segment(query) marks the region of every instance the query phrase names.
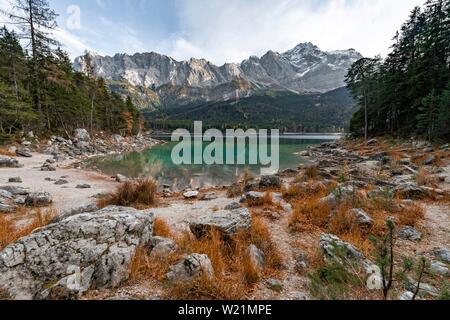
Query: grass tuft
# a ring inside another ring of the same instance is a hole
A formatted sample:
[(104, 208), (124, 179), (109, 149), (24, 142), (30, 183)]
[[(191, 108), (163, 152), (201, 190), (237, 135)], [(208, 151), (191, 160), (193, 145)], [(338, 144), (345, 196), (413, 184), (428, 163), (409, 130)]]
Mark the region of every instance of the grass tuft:
[(157, 184), (155, 180), (147, 178), (143, 178), (133, 181), (128, 181), (123, 184), (114, 192), (108, 195), (104, 198), (98, 201), (98, 205), (101, 209), (110, 205), (123, 206), (130, 206), (139, 209), (155, 205), (155, 201), (157, 190)]

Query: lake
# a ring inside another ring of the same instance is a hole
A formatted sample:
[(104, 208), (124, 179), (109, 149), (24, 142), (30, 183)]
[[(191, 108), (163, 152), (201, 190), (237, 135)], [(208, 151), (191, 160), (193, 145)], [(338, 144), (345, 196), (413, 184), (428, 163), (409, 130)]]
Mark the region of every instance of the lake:
[[(170, 185), (173, 190), (181, 190), (187, 187), (195, 188), (199, 187), (201, 188), (215, 186), (230, 185), (239, 179), (246, 168), (248, 168), (257, 176), (260, 172), (261, 166), (257, 165), (175, 165), (172, 161), (171, 156), (173, 147), (178, 143), (171, 142), (169, 136), (154, 136), (154, 138), (166, 141), (166, 143), (159, 145), (141, 152), (137, 152), (126, 154), (97, 157), (90, 160), (86, 163), (86, 167), (98, 170), (106, 174), (113, 176), (119, 173), (131, 178), (144, 177), (153, 177), (158, 181), (160, 186), (165, 185)], [(298, 155), (299, 152), (306, 150), (308, 146), (338, 139), (342, 136), (338, 135), (327, 135), (315, 134), (311, 135), (287, 134), (280, 136), (280, 171), (290, 168), (295, 168), (303, 163), (307, 163), (308, 160)], [(224, 154), (228, 146), (224, 146)], [(204, 143), (204, 148), (210, 143)], [(248, 164), (248, 147), (247, 149), (247, 162)]]

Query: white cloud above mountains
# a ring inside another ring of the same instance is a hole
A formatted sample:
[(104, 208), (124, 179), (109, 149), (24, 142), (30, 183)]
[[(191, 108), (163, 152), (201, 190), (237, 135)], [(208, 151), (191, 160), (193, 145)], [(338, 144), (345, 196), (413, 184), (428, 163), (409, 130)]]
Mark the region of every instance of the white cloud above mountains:
[[(323, 50), (330, 50), (354, 48), (366, 56), (387, 55), (395, 32), (407, 18), (410, 11), (417, 5), (422, 5), (425, 0), (207, 0), (123, 0), (121, 8), (117, 0), (100, 0), (92, 1), (78, 0), (80, 5), (88, 6), (90, 15), (88, 20), (82, 11), (82, 30), (69, 30), (62, 22), (55, 34), (69, 52), (73, 58), (82, 53), (85, 49), (111, 55), (115, 53), (125, 52), (132, 54), (136, 52), (153, 51), (169, 55), (179, 60), (184, 60), (194, 57), (207, 59), (217, 64), (228, 62), (239, 62), (251, 55), (263, 55), (268, 49), (283, 52), (302, 42), (311, 42), (317, 45)], [(151, 26), (149, 22), (155, 20), (164, 7), (166, 26), (162, 28)], [(61, 0), (58, 4), (60, 9), (73, 4), (78, 4), (73, 0)], [(7, 8), (9, 0), (0, 0), (0, 8)], [(120, 14), (121, 9), (124, 3), (128, 14)], [(108, 16), (106, 12), (118, 13), (115, 17)], [(64, 17), (65, 11), (59, 13)]]
[(241, 61), (251, 55), (262, 55), (269, 49), (276, 51), (286, 51), (301, 42), (312, 42), (324, 50), (330, 50), (354, 48), (366, 56), (383, 55), (388, 53), (392, 38), (415, 5), (421, 5), (424, 0), (323, 0), (319, 1), (305, 0), (244, 0), (208, 0), (186, 0), (179, 3), (180, 23), (185, 34), (176, 38), (172, 43), (172, 54), (175, 58), (184, 59), (196, 52), (203, 52), (204, 57), (217, 63)]

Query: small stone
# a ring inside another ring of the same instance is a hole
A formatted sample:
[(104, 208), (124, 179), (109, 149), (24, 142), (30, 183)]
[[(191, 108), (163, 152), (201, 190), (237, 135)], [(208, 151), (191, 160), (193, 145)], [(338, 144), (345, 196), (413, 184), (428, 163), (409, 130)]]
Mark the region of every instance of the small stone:
[(404, 292), (399, 296), (399, 300), (404, 301), (411, 301), (413, 299), (414, 295), (415, 294), (409, 291), (406, 291)]
[(427, 157), (424, 162), (424, 165), (431, 165), (436, 161), (436, 157), (433, 155), (431, 155)]
[(209, 192), (204, 194), (200, 197), (200, 200), (207, 201), (209, 201), (217, 199), (218, 197), (217, 193), (213, 192)]
[(203, 274), (210, 278), (214, 277), (214, 270), (212, 266), (211, 262), (208, 256), (194, 253), (186, 257), (183, 261), (178, 264), (171, 267), (169, 272), (166, 276), (170, 283), (177, 283), (182, 282), (189, 281)]
[(307, 268), (307, 258), (305, 253), (303, 252), (299, 252), (296, 257), (295, 260), (295, 264), (297, 271), (302, 272)]
[(17, 148), (16, 155), (18, 156), (27, 158), (31, 158), (32, 156), (31, 151), (27, 148), (19, 148), (18, 150)]
[(280, 177), (271, 175), (272, 176), (263, 176), (260, 178), (259, 187), (263, 189), (266, 188), (280, 188), (281, 186), (281, 181)]
[(69, 183), (67, 180), (61, 179), (57, 181), (56, 180), (55, 185), (64, 185)]
[(158, 257), (165, 257), (171, 253), (175, 252), (178, 248), (177, 244), (173, 241), (173, 240), (161, 237), (153, 237), (151, 240), (151, 256)]
[(91, 187), (91, 185), (87, 184), (80, 184), (75, 187), (78, 189), (90, 189)]
[(42, 206), (47, 206), (51, 204), (52, 204), (53, 200), (50, 194), (46, 192), (39, 192), (35, 193), (31, 193), (26, 197), (25, 202), (27, 206), (33, 206), (37, 207)]
[(9, 178), (8, 181), (10, 183), (21, 183), (23, 182), (21, 178), (22, 177), (12, 177), (14, 178)]
[(446, 248), (441, 248), (439, 249), (435, 249), (432, 253), (432, 255), (441, 260), (447, 263), (450, 263), (450, 250)]
[(398, 230), (397, 235), (400, 239), (405, 240), (412, 241), (416, 242), (421, 240), (422, 236), (422, 234), (414, 228), (407, 226), (408, 227), (404, 227)]
[(224, 210), (231, 211), (236, 210), (241, 208), (241, 204), (237, 202), (233, 202), (231, 203), (226, 206), (225, 206)]
[(254, 267), (260, 272), (264, 269), (265, 263), (265, 256), (263, 252), (254, 245), (253, 244), (248, 247), (247, 252), (248, 255)]
[(185, 192), (183, 195), (185, 199), (193, 199), (198, 197), (199, 193), (198, 191), (187, 191), (189, 192)]
[(121, 183), (123, 183), (127, 181), (128, 179), (127, 177), (121, 174), (117, 174), (115, 178), (116, 182)]
[[(429, 284), (425, 283), (420, 283), (419, 288), (419, 296), (433, 296), (435, 297), (439, 295), (439, 291), (433, 286)], [(406, 280), (406, 289), (412, 292), (416, 292), (417, 287), (418, 282), (413, 279), (408, 277)]]
[(306, 301), (310, 300), (309, 296), (305, 293), (304, 292), (294, 291), (295, 292), (291, 292), (289, 296), (292, 301)]

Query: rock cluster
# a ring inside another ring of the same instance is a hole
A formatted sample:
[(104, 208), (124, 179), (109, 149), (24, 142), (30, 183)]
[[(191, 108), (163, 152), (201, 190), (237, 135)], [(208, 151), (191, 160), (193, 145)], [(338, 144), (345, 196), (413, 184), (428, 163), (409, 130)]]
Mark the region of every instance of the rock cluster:
[(53, 156), (55, 160), (60, 161), (68, 158), (83, 158), (87, 156), (107, 154), (122, 153), (144, 149), (154, 145), (158, 142), (151, 138), (148, 134), (125, 138), (118, 135), (106, 136), (100, 135), (92, 136), (84, 129), (76, 129), (73, 134), (73, 139), (68, 139), (61, 137), (54, 136), (49, 140), (44, 152)]
[(20, 206), (25, 205), (35, 207), (46, 206), (50, 205), (53, 201), (52, 196), (49, 194), (44, 192), (34, 193), (24, 188), (10, 185), (5, 186), (0, 186), (0, 212), (8, 213), (13, 212)]

